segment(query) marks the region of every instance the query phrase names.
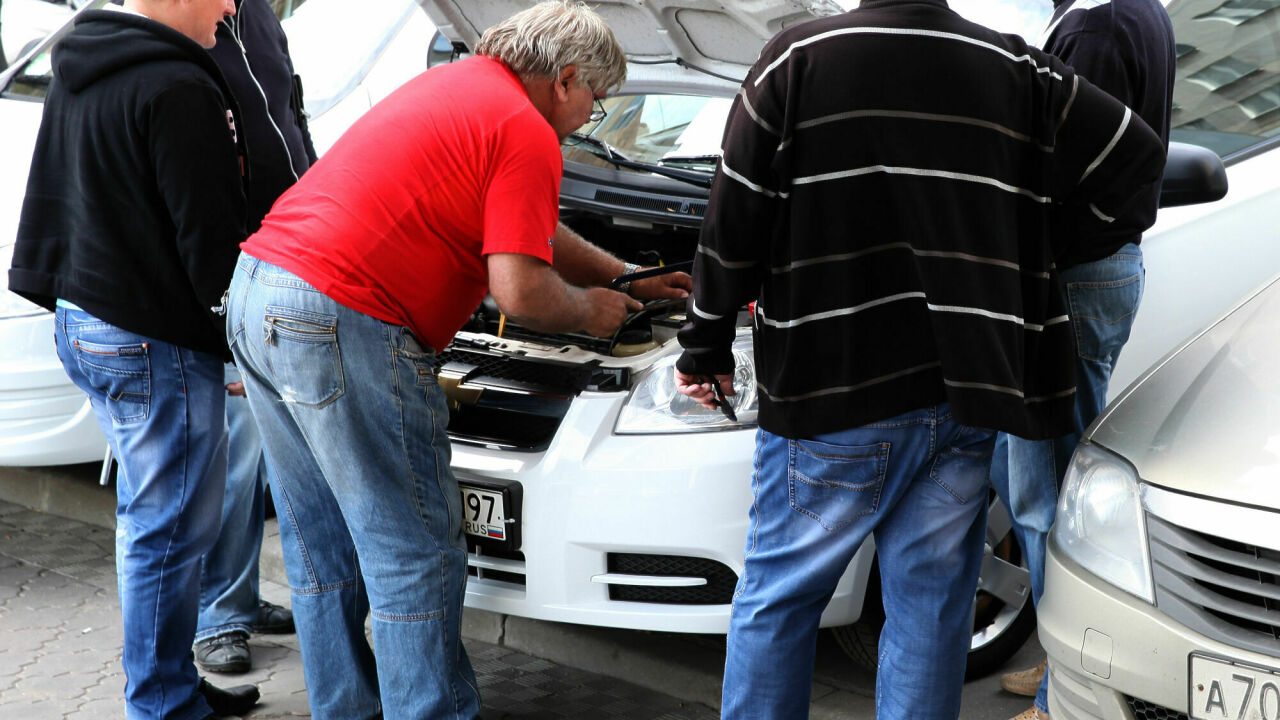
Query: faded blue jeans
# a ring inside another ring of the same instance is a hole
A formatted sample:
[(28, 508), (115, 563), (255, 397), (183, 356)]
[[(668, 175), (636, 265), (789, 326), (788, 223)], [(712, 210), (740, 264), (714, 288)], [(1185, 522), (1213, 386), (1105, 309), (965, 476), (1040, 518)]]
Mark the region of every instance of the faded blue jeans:
[[(1129, 334), (1143, 294), (1145, 275), (1140, 247), (1130, 243), (1107, 258), (1066, 269), (1061, 273), (1077, 350), (1075, 419), (1073, 433), (1050, 440), (1033, 441), (1000, 433), (991, 473), (992, 485), (1008, 509), (1030, 572), (1033, 602), (1038, 605), (1043, 592), (1047, 535), (1054, 521), (1060, 484), (1083, 432), (1105, 408), (1110, 377)], [(1033, 704), (1047, 714), (1047, 672)]]
[(128, 719), (190, 720), (207, 716), (211, 710), (197, 689), (198, 677), (190, 652), (197, 619), (200, 561), (218, 532), (226, 465), (223, 364), (220, 358), (134, 334), (102, 321), (86, 312), (59, 307), (54, 317), (57, 353), (70, 379), (88, 395), (100, 425), (120, 466), (117, 476), (116, 555), (124, 641), (122, 658)]
[(965, 664), (972, 634), (972, 605), (983, 555), (992, 433), (956, 424), (946, 403), (857, 428), (796, 440), (758, 430), (744, 571), (735, 590), (728, 641), (721, 713), (723, 718), (772, 720), (808, 718), (818, 621), (855, 552), (867, 537), (875, 535), (886, 620), (880, 639), (876, 695), (877, 717), (886, 720), (955, 720), (959, 713)]
[[(266, 467), (262, 457), (262, 443), (246, 397), (227, 397), (228, 457), (225, 495), (221, 515), (221, 530), (213, 546), (202, 561), (200, 608), (195, 639), (199, 641), (237, 631), (250, 634), (259, 612), (259, 564), (265, 516)], [(234, 365), (228, 364), (225, 369), (224, 383), (238, 382), (242, 378)]]
[[(459, 633), (467, 570), (460, 492), (451, 472), (446, 403), (433, 371), (434, 357), (407, 330), (341, 306), (293, 274), (242, 253), (234, 274), (228, 300), (228, 334), (262, 437), (274, 495), (312, 714), (317, 720), (381, 718), (473, 719), (480, 710), (479, 691)], [(373, 647), (366, 641), (364, 622), (372, 614)]]

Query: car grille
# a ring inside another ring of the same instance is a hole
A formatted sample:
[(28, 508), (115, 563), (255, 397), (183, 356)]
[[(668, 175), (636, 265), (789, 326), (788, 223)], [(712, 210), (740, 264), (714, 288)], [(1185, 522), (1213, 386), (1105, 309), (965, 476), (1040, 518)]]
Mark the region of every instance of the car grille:
[(1126, 696), (1126, 701), (1135, 720), (1189, 720), (1187, 714), (1134, 698)]
[(449, 399), (450, 418), (448, 432), (452, 440), (502, 447), (510, 450), (535, 451), (547, 447), (556, 433), (570, 400), (584, 390), (609, 382), (626, 382), (615, 378), (600, 379), (604, 371), (592, 365), (530, 360), (451, 346), (438, 356), (440, 383)]
[(1149, 513), (1147, 519), (1157, 606), (1172, 618), (1203, 635), (1233, 646), (1280, 658), (1280, 551), (1207, 534), (1175, 525)]
[(568, 397), (575, 395), (588, 385), (592, 371), (592, 367), (576, 364), (563, 364), (541, 361), (525, 360), (507, 356), (450, 347), (439, 356), (441, 374), (451, 373), (460, 377), (467, 383), (507, 390), (515, 390), (553, 396)]
[(726, 565), (710, 559), (680, 556), (641, 554), (609, 553), (607, 559), (609, 574), (660, 577), (702, 578), (706, 584), (689, 587), (672, 587), (649, 585), (609, 584), (609, 595), (611, 600), (637, 602), (689, 605), (730, 604), (737, 580), (736, 573)]

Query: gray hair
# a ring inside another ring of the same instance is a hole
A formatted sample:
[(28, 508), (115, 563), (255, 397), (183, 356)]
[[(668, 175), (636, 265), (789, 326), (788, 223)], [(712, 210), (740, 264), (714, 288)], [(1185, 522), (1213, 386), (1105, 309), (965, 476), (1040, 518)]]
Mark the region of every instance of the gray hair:
[(580, 75), (580, 82), (596, 93), (608, 91), (621, 85), (626, 78), (626, 57), (612, 32), (599, 15), (582, 2), (571, 0), (548, 0), (518, 13), (485, 31), (474, 52), (505, 62), (520, 79), (555, 78), (565, 66), (576, 65)]

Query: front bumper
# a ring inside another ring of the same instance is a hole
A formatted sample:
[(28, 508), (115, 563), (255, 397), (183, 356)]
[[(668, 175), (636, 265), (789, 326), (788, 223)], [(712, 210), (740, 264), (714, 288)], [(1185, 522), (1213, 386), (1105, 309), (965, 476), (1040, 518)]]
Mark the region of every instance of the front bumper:
[(101, 461), (105, 454), (106, 442), (87, 398), (67, 377), (55, 352), (53, 314), (43, 313), (36, 315), (0, 320), (0, 466), (42, 466)]
[(1046, 562), (1046, 591), (1038, 608), (1039, 638), (1049, 657), (1049, 715), (1056, 720), (1129, 720), (1147, 717), (1186, 720), (1189, 712), (1189, 656), (1194, 652), (1242, 664), (1280, 669), (1280, 659), (1230, 646), (1204, 636), (1169, 618), (1154, 606), (1104, 582), (1061, 554), (1051, 535)]
[[(677, 576), (640, 575), (625, 577), (610, 571), (610, 556), (617, 554), (706, 559), (727, 567), (734, 579), (741, 574), (748, 524), (755, 431), (751, 429), (671, 435), (616, 436), (611, 431), (627, 394), (584, 392), (573, 401), (550, 446), (543, 452), (525, 453), (454, 443), (452, 468), (458, 480), (515, 480), (523, 487), (521, 560), (470, 554), (473, 573), (467, 584), (466, 606), (523, 617), (619, 628), (698, 633), (725, 633), (728, 628), (730, 605), (673, 603), (618, 599), (620, 583), (653, 587), (682, 583)], [(851, 563), (823, 617), (823, 626), (846, 625), (858, 619), (874, 550), (868, 542)]]

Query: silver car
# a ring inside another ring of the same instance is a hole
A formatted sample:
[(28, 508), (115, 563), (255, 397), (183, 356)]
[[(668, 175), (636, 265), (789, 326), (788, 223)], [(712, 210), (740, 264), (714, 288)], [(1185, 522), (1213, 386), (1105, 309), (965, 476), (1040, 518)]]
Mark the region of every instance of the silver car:
[(1215, 720), (1273, 720), (1280, 717), (1280, 370), (1280, 276), (1139, 379), (1099, 418), (1077, 451), (1067, 475), (1048, 553), (1045, 594), (1040, 607), (1040, 638), (1050, 657), (1050, 715), (1056, 720), (1155, 718), (1211, 718)]

